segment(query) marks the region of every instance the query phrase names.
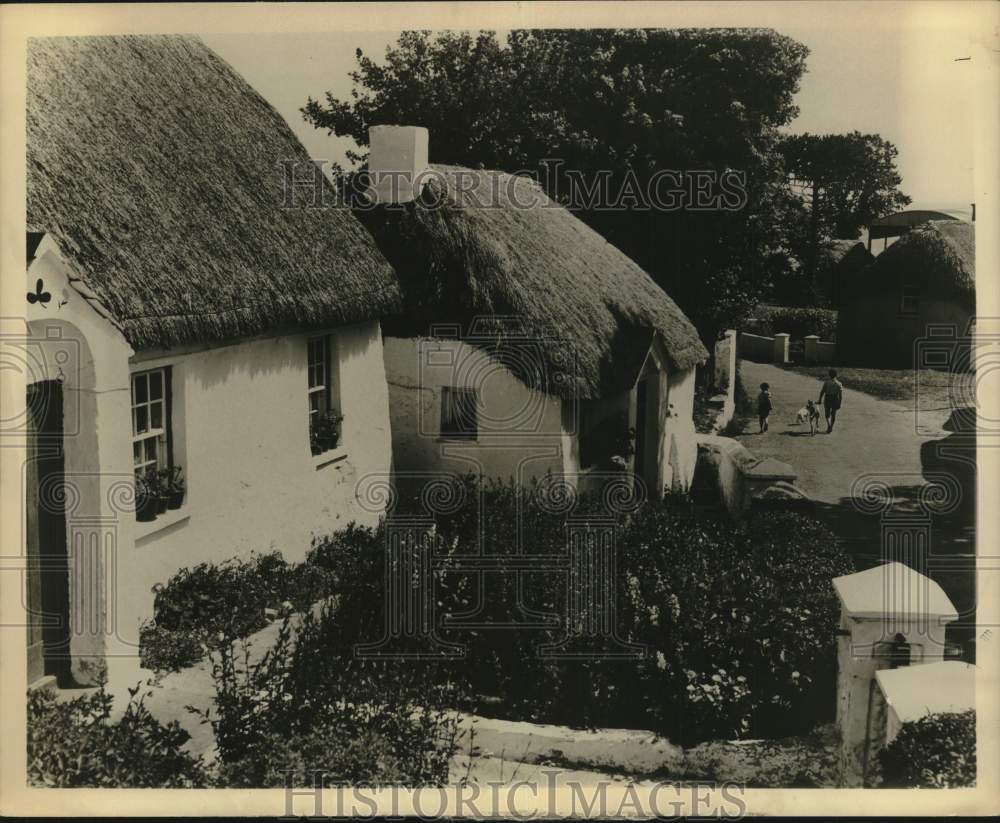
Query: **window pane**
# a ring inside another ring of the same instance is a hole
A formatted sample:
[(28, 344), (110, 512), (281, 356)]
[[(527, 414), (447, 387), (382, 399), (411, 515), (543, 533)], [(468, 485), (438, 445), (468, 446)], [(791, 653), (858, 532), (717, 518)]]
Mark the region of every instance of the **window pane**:
[(145, 461), (157, 461), (157, 442), (156, 438), (149, 438), (143, 441), (145, 453)]
[(149, 408), (150, 412), (150, 429), (158, 429), (163, 427), (163, 407), (162, 400), (151, 404)]
[(148, 407), (144, 406), (140, 406), (135, 409), (135, 420), (136, 434), (140, 434), (144, 432), (148, 431)]
[(310, 394), (310, 410), (316, 412), (326, 411), (326, 391), (318, 391)]
[(477, 405), (477, 391), (445, 387), (442, 394), (442, 407), (441, 434), (451, 437), (466, 439), (474, 439), (478, 436)]
[(133, 404), (143, 403), (147, 401), (148, 397), (147, 386), (147, 374), (139, 374), (134, 377), (134, 381)]
[(162, 389), (162, 383), (163, 373), (159, 371), (149, 374), (149, 391), (150, 399), (154, 400), (162, 398), (163, 394)]
[(142, 445), (141, 441), (133, 442), (133, 463), (136, 464), (142, 461)]

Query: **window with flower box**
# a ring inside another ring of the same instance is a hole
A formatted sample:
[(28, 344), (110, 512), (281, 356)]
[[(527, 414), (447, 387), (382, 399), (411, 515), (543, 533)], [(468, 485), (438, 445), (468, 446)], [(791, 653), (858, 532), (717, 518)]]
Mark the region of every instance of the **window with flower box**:
[(307, 361), (310, 447), (313, 454), (318, 455), (341, 446), (341, 421), (339, 394), (339, 379), (335, 336), (331, 334), (309, 338), (307, 345)]

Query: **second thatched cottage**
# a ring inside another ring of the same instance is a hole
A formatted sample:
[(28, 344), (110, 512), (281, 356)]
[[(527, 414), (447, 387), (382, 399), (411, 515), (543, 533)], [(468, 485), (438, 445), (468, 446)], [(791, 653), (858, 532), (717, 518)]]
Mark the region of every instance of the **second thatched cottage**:
[(696, 366), (708, 356), (691, 322), (639, 266), (525, 178), (497, 172), (428, 164), (428, 130), (409, 126), (377, 126), (370, 129), (369, 197), (356, 211), (398, 273), (406, 312), (383, 319), (386, 376), (389, 382), (394, 464), (400, 484), (439, 472), (471, 473), (520, 483), (548, 475), (565, 478), (579, 488), (608, 471), (625, 470), (640, 478), (650, 497), (690, 487), (697, 451), (692, 414)]
[(152, 587), (181, 567), (277, 547), (291, 560), (303, 558), (313, 535), (325, 535), (352, 520), (378, 520), (378, 508), (357, 499), (358, 480), (390, 473), (391, 445), (379, 317), (400, 308), (395, 274), (367, 231), (344, 209), (287, 208), (284, 164), (312, 162), (283, 119), (234, 71), (197, 38), (131, 36), (36, 39), (29, 42), (27, 73), (27, 317), (20, 334), (28, 386), (25, 541), (28, 564), (28, 680), (46, 676), (86, 683), (107, 666), (112, 685), (135, 685), (137, 623), (153, 613)]

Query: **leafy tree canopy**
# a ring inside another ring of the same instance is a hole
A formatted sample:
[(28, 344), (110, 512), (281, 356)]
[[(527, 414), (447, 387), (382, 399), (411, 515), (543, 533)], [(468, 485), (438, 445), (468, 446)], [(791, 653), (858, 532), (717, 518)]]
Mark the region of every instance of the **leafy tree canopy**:
[[(764, 29), (632, 29), (628, 30), (515, 30), (501, 44), (494, 34), (404, 32), (379, 63), (358, 50), (350, 98), (310, 99), (302, 110), (307, 122), (365, 146), (370, 125), (397, 123), (425, 126), (430, 130), (432, 161), (536, 174), (548, 193), (573, 207), (578, 205), (568, 192), (573, 173), (589, 185), (604, 173), (611, 198), (579, 208), (578, 215), (648, 270), (694, 320), (707, 343), (719, 330), (745, 316), (788, 260), (788, 229), (801, 205), (787, 186), (779, 130), (798, 114), (794, 101), (809, 49), (788, 37)], [(709, 210), (610, 208), (608, 203), (629, 206), (629, 198), (619, 196), (628, 185), (644, 189), (661, 170), (735, 172), (742, 176), (745, 199)], [(349, 160), (363, 164), (364, 154), (354, 153)]]
[(814, 201), (816, 209), (813, 219), (817, 222), (820, 240), (832, 238), (855, 239), (859, 237), (861, 228), (877, 218), (892, 213), (909, 204), (911, 199), (898, 189), (901, 179), (896, 167), (897, 149), (892, 143), (876, 134), (865, 134), (855, 131), (848, 134), (811, 135), (805, 134), (786, 137), (780, 147), (790, 175), (806, 183), (816, 194)]

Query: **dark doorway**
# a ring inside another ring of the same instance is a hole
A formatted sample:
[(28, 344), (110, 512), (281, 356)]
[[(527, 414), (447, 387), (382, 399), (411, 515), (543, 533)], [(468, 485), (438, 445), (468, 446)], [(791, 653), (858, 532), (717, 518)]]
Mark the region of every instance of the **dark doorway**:
[(62, 387), (58, 381), (45, 381), (29, 385), (27, 392), (26, 538), (27, 548), (27, 664), (29, 684), (45, 675), (54, 675), (61, 686), (69, 685), (69, 602), (65, 512)]

